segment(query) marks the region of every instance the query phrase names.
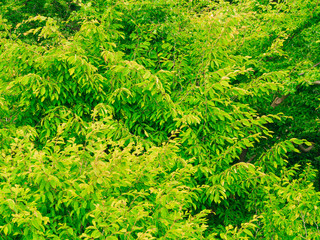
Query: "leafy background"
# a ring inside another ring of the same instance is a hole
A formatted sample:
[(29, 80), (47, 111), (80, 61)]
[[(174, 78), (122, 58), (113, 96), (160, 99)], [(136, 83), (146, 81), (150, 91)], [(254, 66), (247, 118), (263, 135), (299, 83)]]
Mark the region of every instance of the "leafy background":
[(264, 0), (215, 1), (161, 0), (154, 1), (140, 0), (79, 0), (75, 1), (49, 0), (35, 1), (5, 0), (0, 3), (0, 197), (0, 237), (4, 239), (318, 239), (320, 218), (319, 181), (320, 155), (319, 100), (320, 12), (319, 1), (307, 0), (268, 1)]

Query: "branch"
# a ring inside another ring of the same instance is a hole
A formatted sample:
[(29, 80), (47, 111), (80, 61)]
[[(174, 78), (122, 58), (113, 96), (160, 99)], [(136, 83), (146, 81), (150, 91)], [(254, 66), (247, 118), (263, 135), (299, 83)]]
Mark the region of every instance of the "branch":
[[(318, 66), (319, 64), (320, 66), (320, 62), (317, 63), (310, 68), (306, 70), (310, 70)], [(304, 72), (299, 74), (300, 76), (305, 74), (307, 72)]]
[(279, 98), (280, 97), (276, 97), (274, 101), (272, 102), (271, 107), (275, 108), (276, 107), (282, 103), (289, 95), (283, 95), (283, 96)]
[(319, 15), (313, 16), (315, 10), (317, 9), (319, 1), (317, 1), (317, 3), (315, 7), (310, 15), (311, 16), (307, 18), (309, 19), (301, 26), (296, 29), (291, 33), (286, 41), (286, 45), (296, 36), (302, 32), (306, 29), (311, 27), (312, 26), (316, 24), (320, 21)]
[(248, 148), (244, 148), (246, 149), (243, 149), (241, 153), (239, 158), (239, 162), (245, 162), (245, 160), (248, 150)]
[(307, 152), (308, 152), (314, 148), (314, 144), (313, 144), (310, 146), (306, 148), (302, 145), (304, 144), (300, 144), (299, 147), (299, 148), (301, 151), (306, 153)]
[[(276, 97), (272, 103), (271, 106), (272, 107), (274, 108), (281, 104), (289, 95), (283, 95), (283, 96), (279, 98), (280, 97)], [(312, 83), (314, 84), (312, 85), (320, 85), (320, 81), (316, 81)], [(316, 67), (316, 66), (320, 65), (320, 61), (319, 63), (315, 64), (312, 68)], [(304, 72), (305, 73), (301, 73), (298, 75), (302, 75), (306, 73)]]
[(258, 155), (256, 154), (254, 155), (246, 162), (249, 163), (253, 160), (254, 160), (254, 158)]

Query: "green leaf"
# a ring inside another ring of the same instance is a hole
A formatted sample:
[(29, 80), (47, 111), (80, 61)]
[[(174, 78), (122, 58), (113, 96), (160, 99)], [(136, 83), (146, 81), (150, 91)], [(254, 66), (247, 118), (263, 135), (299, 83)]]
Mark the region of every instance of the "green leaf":
[(252, 237), (253, 237), (253, 236), (252, 232), (248, 229), (243, 229), (244, 232), (248, 235)]
[(68, 70), (71, 76), (72, 75), (73, 75), (75, 71), (75, 68), (72, 68)]
[(101, 236), (101, 232), (99, 230), (95, 230), (91, 233), (91, 237), (95, 238), (99, 238)]

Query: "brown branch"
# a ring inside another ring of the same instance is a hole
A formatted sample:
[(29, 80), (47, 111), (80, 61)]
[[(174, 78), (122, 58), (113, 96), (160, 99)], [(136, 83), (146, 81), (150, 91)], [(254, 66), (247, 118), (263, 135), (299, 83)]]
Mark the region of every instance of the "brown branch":
[(308, 152), (313, 149), (314, 145), (313, 143), (311, 146), (310, 146), (306, 148), (301, 144), (300, 143), (299, 148), (301, 151), (306, 153), (307, 152)]
[[(320, 62), (317, 63), (310, 68), (306, 70), (310, 70), (318, 66), (319, 64), (320, 66)], [(301, 76), (305, 74), (307, 72), (303, 72), (303, 73), (298, 74)]]
[(246, 162), (249, 163), (253, 160), (254, 160), (254, 158), (258, 155), (256, 154), (254, 155)]
[(244, 148), (246, 149), (243, 149), (241, 153), (239, 158), (239, 162), (245, 162), (245, 160), (248, 150), (248, 148)]
[[(280, 97), (276, 97), (272, 103), (271, 106), (272, 107), (274, 108), (281, 104), (289, 95), (283, 95), (283, 96), (279, 98)], [(318, 62), (318, 63), (314, 65), (309, 69), (307, 70), (311, 70), (313, 68), (318, 66), (319, 64), (320, 66), (320, 62)], [(312, 83), (314, 84), (312, 85), (320, 85), (320, 81), (316, 81)], [(298, 74), (301, 76), (305, 74), (307, 72), (303, 72), (303, 73)]]
[(271, 106), (272, 107), (274, 108), (281, 104), (289, 95), (283, 95), (283, 96), (279, 98), (280, 97), (276, 97), (272, 103)]
[[(275, 98), (271, 105), (271, 107), (275, 108), (276, 107), (282, 103), (289, 95), (288, 93), (288, 95), (284, 95), (281, 97), (280, 98), (278, 97)], [(316, 81), (312, 83), (314, 84), (312, 85), (320, 85), (320, 81)], [(320, 65), (320, 62), (317, 64)], [(301, 75), (303, 74), (298, 74)]]

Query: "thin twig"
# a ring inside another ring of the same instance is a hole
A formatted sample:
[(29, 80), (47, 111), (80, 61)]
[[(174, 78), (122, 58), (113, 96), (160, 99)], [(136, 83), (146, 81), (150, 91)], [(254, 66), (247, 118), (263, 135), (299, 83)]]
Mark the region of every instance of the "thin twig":
[[(320, 62), (317, 63), (310, 68), (306, 70), (310, 70), (318, 66), (319, 64), (320, 66)], [(304, 72), (299, 74), (300, 76), (305, 74), (307, 72)]]

